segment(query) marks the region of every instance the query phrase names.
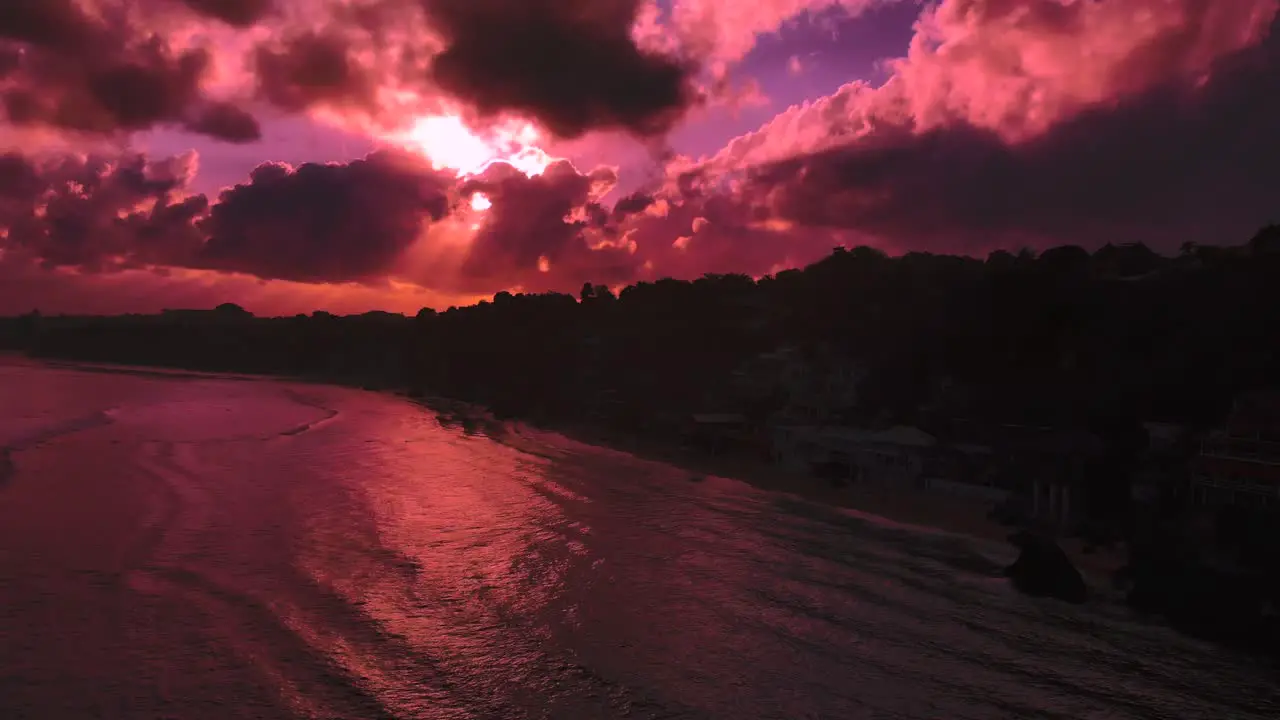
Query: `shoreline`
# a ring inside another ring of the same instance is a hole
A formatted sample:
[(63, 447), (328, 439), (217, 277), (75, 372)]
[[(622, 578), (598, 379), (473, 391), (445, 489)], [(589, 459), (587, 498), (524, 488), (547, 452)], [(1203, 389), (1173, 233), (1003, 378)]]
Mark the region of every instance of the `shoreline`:
[[(865, 484), (835, 485), (819, 477), (785, 471), (758, 459), (740, 456), (715, 456), (683, 448), (663, 441), (602, 428), (582, 422), (540, 422), (529, 419), (500, 420), (484, 405), (466, 400), (416, 393), (401, 387), (372, 388), (353, 381), (285, 375), (202, 371), (179, 368), (36, 357), (5, 353), (0, 361), (102, 373), (128, 373), (169, 380), (196, 379), (296, 382), (383, 393), (400, 397), (432, 412), (466, 422), (480, 423), (507, 432), (524, 428), (550, 433), (591, 446), (627, 453), (638, 459), (665, 464), (698, 476), (713, 476), (739, 482), (763, 491), (789, 494), (807, 501), (838, 508), (880, 521), (924, 532), (943, 533), (1010, 547), (1008, 536), (1018, 528), (999, 524), (986, 516), (991, 503), (933, 491)], [(1124, 548), (1097, 549), (1087, 554), (1079, 538), (1060, 537), (1055, 540), (1094, 591), (1110, 590), (1115, 573), (1129, 563)], [(4, 477), (4, 462), (0, 456), (0, 483)]]
[[(541, 423), (525, 420), (500, 421), (481, 404), (448, 398), (428, 396), (412, 399), (437, 414), (450, 415), (461, 421), (500, 426), (505, 433), (524, 427), (553, 434), (591, 446), (627, 453), (641, 460), (665, 464), (698, 476), (713, 476), (738, 482), (768, 492), (789, 494), (810, 502), (831, 506), (879, 521), (923, 532), (949, 534), (976, 541), (1010, 547), (1009, 536), (1020, 528), (1001, 524), (987, 517), (991, 503), (935, 491), (868, 484), (835, 485), (817, 476), (784, 471), (761, 460), (738, 456), (715, 456), (679, 447), (670, 443), (578, 423)], [(1125, 547), (1098, 548), (1086, 553), (1082, 539), (1058, 536), (1055, 540), (1094, 592), (1110, 592), (1117, 572), (1129, 563)]]
[[(566, 437), (588, 444), (626, 452), (642, 459), (659, 462), (696, 474), (711, 475), (732, 480), (769, 492), (790, 494), (811, 502), (832, 506), (883, 522), (924, 532), (943, 533), (1010, 547), (1009, 537), (1018, 527), (1002, 525), (988, 518), (990, 503), (934, 491), (869, 484), (853, 484), (838, 486), (816, 476), (784, 471), (763, 461), (746, 458), (708, 456), (671, 447), (664, 443), (640, 438), (618, 438), (612, 433), (578, 429), (548, 428)], [(1084, 553), (1082, 540), (1059, 536), (1054, 539), (1094, 591), (1110, 589), (1115, 573), (1128, 563), (1127, 553), (1120, 548)]]

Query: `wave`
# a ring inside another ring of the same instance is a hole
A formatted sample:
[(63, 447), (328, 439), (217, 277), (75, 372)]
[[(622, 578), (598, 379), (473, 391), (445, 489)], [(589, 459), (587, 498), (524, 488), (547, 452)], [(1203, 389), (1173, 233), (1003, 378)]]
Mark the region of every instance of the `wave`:
[(33, 428), (6, 441), (0, 442), (0, 450), (12, 452), (20, 452), (33, 449), (60, 437), (108, 425), (113, 422), (112, 414), (116, 408), (110, 408), (37, 428)]
[(339, 412), (335, 410), (328, 410), (325, 416), (319, 419), (301, 424), (297, 426), (284, 430), (279, 433), (279, 437), (292, 437), (313, 430), (322, 425), (326, 424), (338, 416)]
[(299, 435), (313, 430), (332, 421), (340, 415), (339, 411), (295, 390), (286, 390), (284, 394), (286, 398), (298, 404), (321, 411), (325, 414), (317, 419), (302, 423), (296, 426), (289, 428), (278, 433), (278, 437), (290, 437)]
[(256, 441), (299, 435), (338, 418), (338, 412), (291, 392), (246, 394), (239, 392), (209, 392), (207, 387), (198, 392), (159, 402), (141, 403), (107, 411), (111, 418), (122, 427), (129, 427), (137, 434), (153, 441), (192, 444)]

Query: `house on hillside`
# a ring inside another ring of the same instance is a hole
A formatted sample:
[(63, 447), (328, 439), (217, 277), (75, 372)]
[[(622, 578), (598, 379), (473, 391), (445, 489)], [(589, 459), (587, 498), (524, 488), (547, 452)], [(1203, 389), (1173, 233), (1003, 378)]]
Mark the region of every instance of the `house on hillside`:
[(1203, 437), (1191, 465), (1190, 495), (1192, 504), (1187, 530), (1197, 539), (1201, 559), (1216, 567), (1233, 571), (1272, 573), (1280, 561), (1280, 391), (1272, 389), (1238, 397), (1223, 426)]
[(1218, 508), (1231, 505), (1280, 511), (1280, 390), (1248, 394), (1237, 399), (1227, 420), (1222, 427), (1202, 439), (1198, 455), (1193, 462), (1191, 490), (1193, 504), (1205, 508)]
[(682, 427), (682, 437), (686, 443), (715, 454), (722, 454), (730, 452), (750, 452), (759, 449), (758, 435), (746, 416), (738, 413), (702, 413), (689, 416)]
[(1081, 521), (1085, 505), (1084, 482), (1089, 464), (1100, 456), (1103, 443), (1092, 434), (1060, 429), (1013, 425), (992, 425), (961, 422), (939, 429), (939, 436), (908, 425), (875, 430), (836, 426), (781, 424), (770, 427), (771, 457), (779, 466), (798, 472), (819, 472), (853, 482), (933, 491), (938, 493), (987, 501), (1002, 507), (1006, 516), (1056, 527), (1071, 527)]
[(1191, 433), (1189, 428), (1181, 424), (1158, 422), (1143, 422), (1148, 440), (1146, 449), (1142, 452), (1131, 482), (1131, 497), (1138, 507), (1154, 506), (1164, 498), (1177, 497), (1185, 492), (1187, 453), (1191, 451)]
[(1077, 430), (1010, 424), (987, 424), (961, 421), (953, 424), (948, 430), (948, 447), (968, 459), (966, 473), (961, 475), (969, 484), (988, 489), (991, 499), (1000, 500), (1006, 516), (1062, 528), (1073, 526), (1082, 521), (1085, 504), (1085, 478), (1090, 464), (1100, 457), (1103, 449), (1101, 440), (1090, 433)]
[(773, 428), (772, 457), (779, 465), (796, 471), (819, 471), (839, 476), (846, 480), (916, 488), (933, 468), (934, 448), (938, 442), (932, 436), (916, 428), (902, 426), (879, 430), (867, 430), (840, 426), (780, 425)]
[(1006, 502), (1012, 492), (1008, 483), (1001, 482), (1002, 477), (996, 470), (994, 458), (995, 450), (987, 445), (962, 443), (946, 443), (938, 449), (936, 461), (937, 471), (922, 484), (925, 488), (941, 493), (962, 497), (985, 500), (994, 503)]

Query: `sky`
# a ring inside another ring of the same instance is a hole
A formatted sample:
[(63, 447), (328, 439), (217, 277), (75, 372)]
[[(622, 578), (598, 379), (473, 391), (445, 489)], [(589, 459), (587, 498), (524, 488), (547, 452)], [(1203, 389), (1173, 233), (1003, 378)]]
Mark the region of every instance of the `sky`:
[(716, 273), (763, 275), (812, 262), (839, 246), (870, 245), (894, 254), (916, 251), (984, 256), (993, 250), (1140, 242), (1170, 254), (1186, 244), (1238, 244), (1280, 217), (1280, 0), (463, 0), (9, 0), (0, 4), (0, 314), (150, 312), (234, 302), (260, 315), (436, 308), (473, 303), (499, 292), (577, 291), (585, 281), (617, 287), (641, 281)]

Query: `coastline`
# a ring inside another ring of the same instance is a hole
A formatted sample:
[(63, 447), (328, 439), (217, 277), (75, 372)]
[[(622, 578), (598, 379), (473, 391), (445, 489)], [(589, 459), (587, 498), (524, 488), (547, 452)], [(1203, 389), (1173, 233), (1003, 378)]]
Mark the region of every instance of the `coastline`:
[[(1010, 547), (1008, 538), (1017, 528), (1000, 524), (988, 518), (990, 503), (927, 490), (856, 483), (838, 487), (819, 477), (787, 472), (758, 460), (747, 458), (715, 457), (681, 451), (658, 442), (634, 438), (619, 438), (615, 434), (583, 429), (553, 429), (561, 434), (585, 443), (624, 451), (641, 458), (660, 462), (697, 474), (712, 475), (738, 481), (766, 491), (788, 493), (812, 502), (825, 504), (926, 532), (940, 532)], [(1057, 543), (1093, 590), (1104, 590), (1111, 587), (1114, 574), (1128, 563), (1127, 553), (1120, 549), (1100, 550), (1085, 554), (1082, 541), (1077, 538), (1058, 538)]]
[[(713, 456), (663, 442), (580, 423), (539, 423), (523, 420), (503, 422), (482, 405), (448, 398), (426, 396), (413, 400), (434, 412), (466, 422), (501, 428), (503, 432), (518, 432), (521, 426), (554, 434), (589, 445), (622, 452), (643, 460), (662, 463), (688, 472), (693, 476), (713, 476), (740, 482), (764, 491), (790, 494), (811, 502), (829, 505), (883, 522), (912, 528), (924, 532), (937, 532), (1010, 547), (1009, 536), (1019, 528), (1002, 525), (987, 517), (991, 503), (928, 490), (861, 484), (838, 486), (816, 476), (789, 472), (755, 459), (737, 456)], [(1115, 574), (1128, 564), (1128, 553), (1123, 547), (1086, 549), (1080, 538), (1060, 537), (1055, 540), (1095, 593), (1111, 591)]]
[[(527, 428), (554, 434), (589, 445), (624, 452), (643, 460), (661, 463), (689, 472), (691, 476), (713, 476), (740, 482), (765, 491), (790, 494), (811, 502), (825, 504), (885, 522), (927, 532), (939, 532), (1006, 546), (1014, 527), (1002, 525), (986, 517), (991, 504), (983, 501), (912, 488), (893, 488), (881, 485), (853, 484), (838, 486), (812, 475), (788, 472), (757, 459), (738, 456), (713, 456), (660, 441), (579, 422), (539, 422), (527, 419), (500, 420), (481, 403), (423, 394), (396, 387), (372, 388), (355, 381), (282, 375), (198, 371), (176, 368), (35, 358), (19, 353), (5, 354), (0, 361), (103, 373), (129, 373), (165, 379), (216, 379), (312, 383), (398, 395), (436, 414), (500, 430), (499, 435)], [(1115, 573), (1128, 563), (1127, 552), (1122, 548), (1100, 549), (1087, 553), (1079, 538), (1059, 538), (1057, 542), (1094, 591), (1110, 589)], [(4, 457), (0, 455), (0, 483), (5, 476)]]

